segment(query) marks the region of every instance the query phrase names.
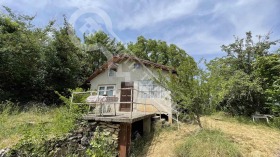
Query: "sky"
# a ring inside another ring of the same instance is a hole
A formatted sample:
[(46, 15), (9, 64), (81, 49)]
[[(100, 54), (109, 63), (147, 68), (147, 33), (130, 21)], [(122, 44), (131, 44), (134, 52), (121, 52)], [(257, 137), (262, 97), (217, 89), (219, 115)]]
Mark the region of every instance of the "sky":
[(33, 23), (37, 27), (43, 27), (47, 25), (50, 20), (56, 20), (56, 27), (62, 26), (63, 22), (63, 15), (66, 15), (67, 19), (74, 27), (77, 34), (81, 37), (84, 32), (88, 34), (101, 30), (125, 44), (129, 42), (135, 42), (138, 36), (142, 35), (146, 38), (166, 41), (169, 44), (175, 44), (183, 49), (197, 60), (203, 58), (208, 60), (227, 55), (221, 49), (221, 45), (226, 45), (231, 43), (235, 40), (234, 36), (245, 37), (246, 32), (251, 31), (254, 37), (257, 35), (265, 35), (272, 31), (271, 38), (273, 40), (280, 39), (280, 0), (184, 0), (89, 0), (0, 0), (0, 4), (8, 7), (17, 13), (31, 15), (37, 15)]

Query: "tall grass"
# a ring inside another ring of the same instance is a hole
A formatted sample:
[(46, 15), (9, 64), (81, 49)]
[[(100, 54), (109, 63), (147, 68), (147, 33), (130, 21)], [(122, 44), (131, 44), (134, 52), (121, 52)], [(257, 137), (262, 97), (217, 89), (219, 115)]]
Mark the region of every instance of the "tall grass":
[(266, 119), (256, 119), (254, 123), (252, 119), (253, 118), (246, 116), (241, 116), (243, 115), (238, 116), (234, 116), (228, 115), (224, 112), (217, 112), (213, 114), (210, 117), (217, 119), (223, 120), (231, 122), (236, 122), (250, 125), (263, 126), (274, 128), (280, 129), (280, 117), (274, 117), (269, 119), (269, 123), (267, 123)]
[(181, 157), (237, 157), (241, 156), (241, 154), (237, 148), (234, 143), (233, 143), (221, 132), (217, 130), (216, 130), (203, 129), (193, 135), (186, 138), (183, 144), (177, 146), (176, 151), (175, 149), (176, 156)]
[(27, 139), (32, 142), (36, 143), (42, 139), (46, 139), (63, 135), (73, 129), (76, 117), (77, 116), (70, 111), (69, 107), (65, 106), (57, 107), (48, 107), (41, 104), (31, 103), (24, 108), (21, 108), (16, 104), (9, 102), (4, 103), (0, 104), (1, 108), (0, 109), (0, 149), (2, 148), (11, 147), (16, 144), (23, 140)]

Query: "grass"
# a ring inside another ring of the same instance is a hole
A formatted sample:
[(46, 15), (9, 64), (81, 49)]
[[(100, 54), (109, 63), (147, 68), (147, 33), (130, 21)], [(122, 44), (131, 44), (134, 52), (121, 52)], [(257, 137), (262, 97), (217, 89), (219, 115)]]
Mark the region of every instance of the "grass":
[(254, 123), (250, 118), (242, 117), (234, 117), (228, 116), (223, 113), (219, 113), (214, 115), (202, 117), (203, 125), (209, 127), (207, 128), (219, 129), (232, 139), (238, 146), (243, 156), (279, 156), (280, 150), (280, 143), (279, 139), (280, 135), (280, 130), (273, 126), (268, 125), (264, 122), (258, 122)]
[[(273, 127), (267, 126), (266, 124), (249, 122), (251, 121), (248, 118), (248, 122), (244, 121), (243, 122), (235, 118), (228, 116), (224, 115), (224, 113), (219, 113), (218, 115), (204, 116), (201, 119), (203, 127), (212, 130), (218, 130), (221, 132), (223, 137), (238, 148), (238, 150), (242, 156), (251, 157), (260, 156), (258, 157), (276, 156), (280, 156), (280, 143), (279, 139), (280, 135), (280, 130)], [(185, 144), (187, 139), (191, 138), (194, 136), (196, 136), (200, 129), (197, 125), (182, 123), (181, 122), (179, 130), (175, 129), (171, 130), (165, 130), (159, 133), (159, 135), (153, 138), (151, 143), (148, 149), (147, 156), (151, 157), (168, 156), (177, 156), (176, 152), (177, 148)], [(184, 155), (187, 156), (187, 154)]]
[(280, 117), (275, 117), (272, 119), (270, 119), (270, 123), (268, 124), (265, 119), (257, 119), (254, 123), (251, 117), (241, 116), (235, 116), (227, 115), (226, 113), (222, 112), (218, 112), (214, 114), (209, 117), (219, 120), (224, 120), (230, 122), (236, 122), (251, 125), (257, 126), (261, 126), (275, 128), (280, 129)]
[(34, 140), (35, 142), (41, 139), (46, 139), (63, 135), (64, 134), (73, 129), (74, 125), (75, 118), (73, 114), (69, 110), (66, 106), (56, 107), (48, 107), (40, 105), (31, 105), (27, 108), (21, 109), (16, 105), (12, 103), (8, 102), (2, 105), (1, 103), (0, 114), (0, 149), (9, 148), (17, 144), (22, 140), (28, 138), (28, 140)]
[(166, 128), (162, 128), (162, 126), (160, 122), (153, 124), (153, 127), (150, 133), (142, 136), (137, 137), (136, 139), (132, 140), (131, 144), (131, 148), (130, 155), (132, 157), (136, 157), (147, 156), (148, 149), (150, 146), (154, 137), (157, 137), (161, 132), (166, 130)]
[(227, 138), (221, 131), (215, 130), (206, 129), (202, 129), (197, 133), (186, 138), (183, 144), (179, 145), (175, 150), (176, 156), (181, 157), (236, 157), (241, 156), (241, 154), (238, 149), (236, 145)]

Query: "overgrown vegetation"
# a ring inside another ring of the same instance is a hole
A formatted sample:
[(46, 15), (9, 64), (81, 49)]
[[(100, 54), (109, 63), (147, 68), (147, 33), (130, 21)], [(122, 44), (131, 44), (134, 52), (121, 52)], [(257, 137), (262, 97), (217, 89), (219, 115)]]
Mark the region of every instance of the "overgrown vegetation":
[[(40, 143), (45, 142), (45, 140), (55, 137), (59, 137), (64, 135), (75, 128), (76, 121), (80, 118), (81, 114), (85, 113), (88, 109), (87, 105), (74, 105), (70, 103), (70, 98), (67, 98), (57, 93), (63, 103), (65, 104), (59, 107), (55, 106), (47, 106), (43, 104), (39, 104), (34, 102), (31, 102), (23, 107), (8, 101), (1, 104), (0, 113), (1, 130), (0, 131), (0, 148), (10, 147), (16, 144), (18, 148), (25, 147), (29, 144), (36, 146), (40, 146), (39, 142)], [(78, 101), (83, 102), (85, 95), (77, 96), (76, 95), (75, 100)], [(71, 91), (80, 92), (82, 89), (79, 88)]]
[(87, 154), (92, 157), (108, 157), (117, 156), (118, 153), (117, 150), (118, 145), (110, 134), (110, 132), (102, 132), (97, 126), (95, 133), (94, 133), (92, 141), (90, 143), (90, 148), (87, 149)]
[(209, 116), (215, 119), (220, 120), (232, 122), (247, 124), (251, 125), (260, 126), (264, 126), (273, 128), (280, 129), (279, 117), (269, 118), (269, 123), (267, 123), (266, 119), (256, 119), (254, 123), (252, 120), (252, 117), (244, 116), (234, 116), (227, 114), (229, 113), (223, 112), (216, 112)]
[(148, 134), (144, 134), (146, 135), (140, 136), (140, 135), (135, 137), (135, 139), (133, 139), (131, 143), (131, 147), (130, 156), (132, 157), (136, 157), (147, 156), (147, 154), (148, 150), (152, 143), (154, 139), (156, 139), (161, 133), (166, 132), (177, 130), (177, 127), (173, 125), (168, 127), (163, 127), (163, 126), (162, 122), (156, 122), (155, 124), (154, 122), (151, 132)]
[(200, 130), (200, 131), (186, 138), (185, 142), (177, 147), (176, 150), (176, 155), (179, 157), (236, 157), (241, 156), (241, 154), (238, 149), (236, 145), (232, 142), (221, 132), (217, 130), (203, 129)]
[(42, 140), (54, 137), (63, 135), (73, 129), (75, 125), (75, 120), (76, 116), (70, 111), (68, 107), (64, 106), (58, 107), (52, 107), (42, 106), (42, 104), (33, 105), (28, 107), (28, 109), (23, 109), (10, 102), (4, 103), (6, 104), (1, 104), (2, 110), (0, 113), (0, 120), (1, 124), (0, 135), (0, 148), (10, 147), (18, 143), (23, 144), (27, 142), (33, 142), (37, 143)]
[(257, 41), (254, 41), (251, 32), (247, 32), (245, 38), (240, 38), (236, 37), (235, 41), (231, 44), (222, 46), (222, 50), (226, 52), (228, 55), (222, 58), (217, 58), (209, 62), (207, 65), (209, 72), (209, 83), (211, 86), (211, 99), (217, 99), (216, 103), (217, 103), (219, 109), (230, 113), (233, 115), (241, 115), (250, 116), (256, 112), (270, 114), (278, 115), (279, 109), (279, 97), (280, 61), (280, 54), (276, 51), (270, 51), (271, 46), (278, 44), (279, 40), (273, 41), (269, 40), (269, 35), (263, 36), (257, 36)]

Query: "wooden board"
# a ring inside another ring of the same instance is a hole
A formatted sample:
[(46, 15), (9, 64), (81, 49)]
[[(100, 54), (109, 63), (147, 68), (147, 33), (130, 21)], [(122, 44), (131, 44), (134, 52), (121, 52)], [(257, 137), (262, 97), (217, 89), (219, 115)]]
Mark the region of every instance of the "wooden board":
[[(121, 94), (120, 99), (121, 102), (132, 102), (133, 98), (133, 90), (130, 89), (121, 89), (121, 93), (119, 94)], [(120, 111), (125, 112), (130, 112), (131, 110), (131, 105), (134, 105), (131, 103), (121, 103), (120, 106)], [(131, 88), (133, 89), (133, 82), (121, 82), (121, 88)]]
[(127, 123), (121, 123), (120, 125), (119, 142), (119, 157), (128, 157), (129, 155), (130, 146), (131, 142), (131, 124)]

